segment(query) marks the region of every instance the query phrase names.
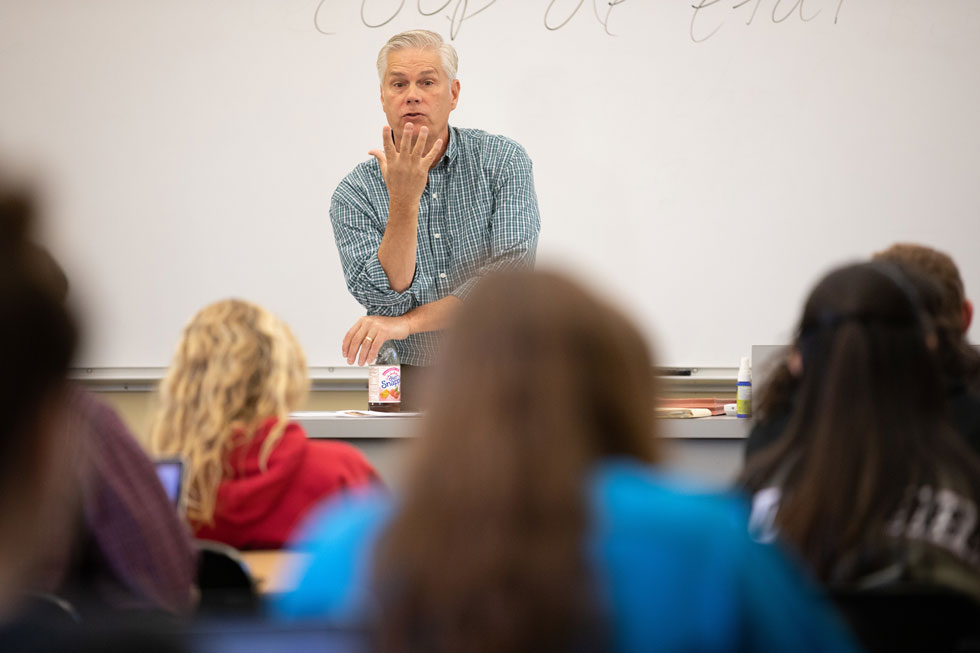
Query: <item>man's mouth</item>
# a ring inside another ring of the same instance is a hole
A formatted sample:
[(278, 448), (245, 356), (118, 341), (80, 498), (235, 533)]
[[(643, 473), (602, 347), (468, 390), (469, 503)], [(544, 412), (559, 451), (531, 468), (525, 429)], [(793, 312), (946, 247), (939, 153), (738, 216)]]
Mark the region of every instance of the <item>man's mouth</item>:
[(404, 118), (411, 119), (422, 117), (426, 114), (418, 113), (407, 113), (403, 115)]

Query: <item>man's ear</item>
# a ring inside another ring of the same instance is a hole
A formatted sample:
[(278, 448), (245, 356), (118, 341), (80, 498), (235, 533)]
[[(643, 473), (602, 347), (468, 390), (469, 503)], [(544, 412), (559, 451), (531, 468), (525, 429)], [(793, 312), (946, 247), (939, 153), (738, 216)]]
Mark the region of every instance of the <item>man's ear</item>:
[(451, 110), (455, 109), (457, 105), (459, 97), (460, 89), (460, 83), (458, 79), (454, 79), (451, 83), (451, 95), (452, 99)]
[(974, 309), (972, 302), (969, 300), (964, 300), (962, 307), (962, 321), (963, 325), (962, 330), (965, 335), (971, 326)]

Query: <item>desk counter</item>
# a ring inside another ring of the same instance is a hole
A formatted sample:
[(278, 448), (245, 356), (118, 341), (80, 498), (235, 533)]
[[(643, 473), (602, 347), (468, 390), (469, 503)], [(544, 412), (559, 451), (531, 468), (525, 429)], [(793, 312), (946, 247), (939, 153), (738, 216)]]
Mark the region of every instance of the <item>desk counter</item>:
[[(309, 437), (351, 440), (368, 439), (391, 439), (412, 437), (420, 420), (419, 416), (369, 416), (359, 417), (343, 415), (336, 412), (297, 412), (292, 415), (293, 419), (302, 425)], [(706, 418), (686, 419), (660, 419), (658, 424), (664, 437), (674, 439), (744, 439), (748, 432), (748, 420), (741, 420), (735, 417), (719, 416)]]
[[(741, 468), (744, 441), (749, 429), (749, 422), (732, 417), (712, 417), (693, 419), (662, 419), (658, 423), (665, 440), (666, 467), (713, 485), (728, 484)], [(346, 416), (333, 412), (297, 412), (292, 415), (293, 419), (301, 424), (310, 438), (335, 439), (346, 441), (361, 450), (376, 468), (386, 483), (397, 489), (401, 481), (406, 451), (411, 444), (420, 418), (416, 416), (378, 416), (358, 417)]]

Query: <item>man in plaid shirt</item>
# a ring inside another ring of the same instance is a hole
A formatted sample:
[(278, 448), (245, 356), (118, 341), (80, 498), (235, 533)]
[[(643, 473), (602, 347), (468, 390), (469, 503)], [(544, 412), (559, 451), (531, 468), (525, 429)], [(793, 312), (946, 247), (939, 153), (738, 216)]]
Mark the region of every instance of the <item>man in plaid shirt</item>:
[(396, 35), (382, 48), (378, 60), (382, 105), (389, 124), (383, 128), (383, 148), (370, 151), (373, 158), (357, 166), (339, 185), (331, 201), (330, 215), (349, 291), (368, 311), (345, 335), (341, 349), (349, 364), (372, 363), (384, 341), (394, 340), (406, 376), (411, 367), (431, 364), (438, 344), (438, 332), (444, 328), (479, 277), (494, 270), (517, 265), (533, 265), (540, 224), (531, 163), (524, 149), (512, 140), (478, 130), (449, 127), (448, 116), (458, 103), (460, 84), (456, 78), (457, 58), (454, 48), (433, 32), (417, 30)]

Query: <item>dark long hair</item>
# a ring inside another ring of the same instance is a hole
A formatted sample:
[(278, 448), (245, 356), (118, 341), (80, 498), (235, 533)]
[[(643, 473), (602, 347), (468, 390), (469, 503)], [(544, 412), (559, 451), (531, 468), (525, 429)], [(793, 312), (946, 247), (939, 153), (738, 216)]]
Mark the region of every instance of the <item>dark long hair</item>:
[(945, 392), (934, 348), (936, 332), (919, 298), (921, 293), (905, 272), (886, 262), (852, 265), (831, 272), (813, 289), (806, 303), (795, 344), (803, 359), (793, 412), (783, 438), (750, 459), (740, 481), (752, 492), (776, 481), (784, 491), (775, 523), (783, 537), (797, 547), (821, 580), (831, 583), (842, 557), (857, 550), (884, 532), (885, 524), (901, 504), (908, 488), (953, 477), (978, 490), (980, 467), (947, 423)]
[(32, 196), (24, 191), (15, 191), (0, 187), (0, 357), (4, 368), (0, 376), (0, 413), (3, 417), (0, 435), (0, 596), (22, 581), (35, 548), (39, 545), (41, 523), (48, 517), (55, 473), (51, 464), (58, 449), (61, 432), (56, 419), (62, 398), (64, 379), (77, 339), (74, 323), (63, 303), (63, 279), (54, 278), (61, 272), (50, 264), (50, 257), (30, 239), (36, 212)]
[(601, 637), (583, 546), (589, 517), (585, 491), (590, 470), (603, 457), (624, 456), (648, 462), (656, 460), (652, 362), (641, 335), (625, 317), (562, 276), (547, 273), (513, 272), (484, 280), (466, 303), (445, 345), (434, 385), (433, 409), (425, 421), (400, 508), (376, 549), (375, 584), (380, 603), (379, 646), (382, 650), (483, 651), (566, 649), (583, 636)]

